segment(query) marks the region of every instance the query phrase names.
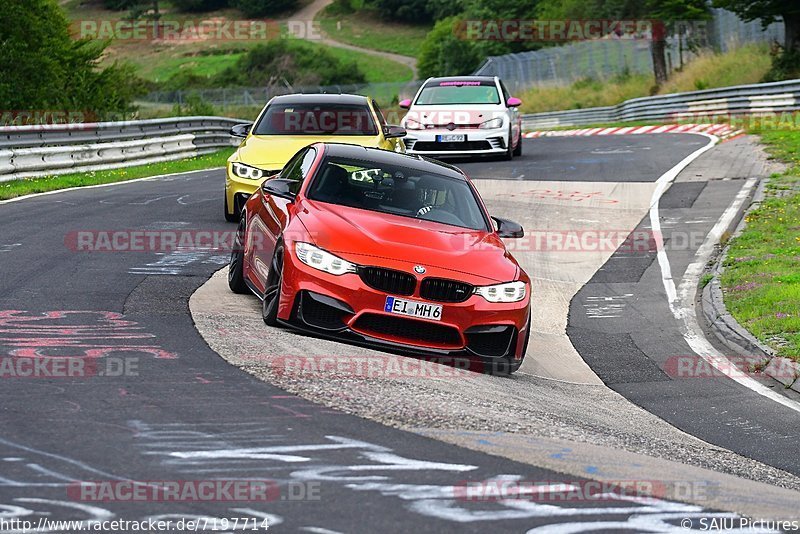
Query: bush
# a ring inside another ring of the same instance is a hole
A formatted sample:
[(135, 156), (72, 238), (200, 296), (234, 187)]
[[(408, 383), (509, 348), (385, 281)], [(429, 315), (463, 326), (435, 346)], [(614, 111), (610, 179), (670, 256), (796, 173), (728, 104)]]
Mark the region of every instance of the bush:
[(771, 51), (772, 59), (772, 64), (770, 69), (764, 77), (762, 82), (772, 82), (800, 78), (800, 51), (796, 50), (787, 51), (781, 47), (777, 47)]
[(91, 111), (102, 117), (111, 113), (132, 111), (131, 103), (134, 97), (143, 91), (143, 86), (134, 74), (132, 67), (115, 64), (104, 69), (98, 69), (97, 64), (104, 51), (104, 44), (88, 40), (75, 41), (70, 37), (68, 21), (56, 0), (3, 0), (0, 4), (0, 23), (3, 33), (0, 44), (0, 101), (6, 109), (29, 110), (33, 109), (57, 111)]
[(280, 13), (295, 8), (298, 0), (230, 0), (231, 7), (238, 8), (246, 17), (255, 17), (274, 16)]
[(214, 106), (202, 99), (202, 97), (196, 93), (192, 92), (187, 96), (182, 104), (175, 104), (172, 110), (172, 116), (215, 116), (217, 112)]
[(420, 49), (420, 54), (418, 58), (418, 73), (421, 78), (432, 76), (450, 76), (468, 74), (472, 72), (479, 66), (481, 58), (473, 42), (464, 40), (458, 37), (456, 30), (461, 20), (455, 17), (449, 17), (436, 23), (433, 29), (428, 34)]
[(239, 59), (235, 65), (224, 70), (211, 81), (210, 85), (218, 87), (235, 86), (266, 86), (278, 84), (284, 79), (293, 85), (324, 85), (365, 83), (365, 76), (356, 63), (342, 61), (322, 47), (312, 47), (301, 42), (288, 40), (277, 40), (255, 47)]
[(223, 8), (228, 6), (228, 0), (171, 0), (171, 4), (179, 11), (184, 12), (205, 12)]

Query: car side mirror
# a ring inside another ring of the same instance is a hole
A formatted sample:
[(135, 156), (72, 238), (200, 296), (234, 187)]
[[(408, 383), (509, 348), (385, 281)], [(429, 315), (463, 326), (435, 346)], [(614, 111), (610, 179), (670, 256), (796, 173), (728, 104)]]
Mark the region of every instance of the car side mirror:
[(514, 97), (510, 97), (507, 101), (507, 106), (510, 107), (519, 107), (522, 103), (522, 101), (518, 98)]
[(406, 129), (400, 126), (393, 125), (389, 125), (384, 128), (384, 136), (386, 139), (395, 138), (399, 138), (406, 137), (407, 133)]
[(298, 196), (291, 190), (292, 186), (296, 184), (296, 181), (292, 180), (277, 178), (271, 178), (264, 181), (261, 186), (262, 191), (266, 194), (292, 201)]
[(399, 107), (406, 109), (409, 109), (411, 106), (411, 100), (409, 99), (405, 99), (403, 100), (402, 100), (398, 103)]
[(237, 124), (231, 128), (230, 133), (231, 136), (243, 138), (247, 137), (252, 126), (252, 124)]
[(505, 219), (496, 217), (492, 217), (497, 226), (497, 235), (502, 238), (520, 238), (524, 237), (524, 230), (522, 226), (515, 222)]

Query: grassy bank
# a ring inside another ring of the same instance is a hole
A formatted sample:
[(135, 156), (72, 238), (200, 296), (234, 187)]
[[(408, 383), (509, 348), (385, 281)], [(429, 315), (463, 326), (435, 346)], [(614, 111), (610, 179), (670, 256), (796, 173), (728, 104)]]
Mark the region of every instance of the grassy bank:
[(394, 53), (413, 57), (417, 57), (419, 53), (419, 48), (432, 26), (420, 26), (388, 22), (380, 19), (374, 11), (368, 10), (363, 10), (356, 13), (344, 14), (336, 13), (335, 8), (330, 6), (319, 14), (317, 18), (323, 31), (334, 40), (365, 48)]
[[(583, 79), (568, 87), (533, 88), (519, 95), (523, 102), (522, 111), (528, 113), (585, 108), (615, 105), (632, 98), (651, 96), (653, 84), (652, 73), (621, 75), (606, 80)], [(770, 68), (771, 58), (767, 47), (760, 45), (748, 45), (725, 54), (705, 54), (685, 66), (682, 71), (673, 73), (671, 79), (655, 94), (665, 94), (752, 83), (757, 83)]]
[(181, 160), (130, 167), (118, 169), (24, 179), (0, 183), (0, 200), (8, 199), (29, 194), (45, 192), (68, 188), (119, 182), (140, 178), (183, 172), (221, 167), (225, 166), (227, 158), (233, 153), (233, 147), (205, 155)]
[(745, 231), (731, 242), (721, 281), (726, 305), (736, 320), (763, 342), (775, 349), (778, 354), (800, 362), (800, 131), (773, 131), (757, 131), (773, 156), (789, 164), (790, 168), (785, 174), (771, 178), (766, 189), (766, 197), (759, 207), (748, 214)]

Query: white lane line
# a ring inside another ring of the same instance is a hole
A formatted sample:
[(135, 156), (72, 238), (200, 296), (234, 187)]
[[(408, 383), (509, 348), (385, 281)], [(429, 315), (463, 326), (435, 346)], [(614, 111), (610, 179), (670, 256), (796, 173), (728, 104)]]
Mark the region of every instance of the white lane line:
[(168, 177), (211, 171), (224, 170), (224, 167), (213, 167), (215, 168), (202, 169), (191, 171), (186, 171), (159, 175), (123, 181), (85, 186), (79, 186), (63, 189), (31, 194), (12, 198), (5, 200), (0, 200), (0, 205), (24, 200), (41, 196), (57, 194), (71, 191), (92, 189), (123, 185)]
[(680, 292), (676, 289), (666, 251), (664, 247), (659, 214), (659, 201), (661, 196), (679, 173), (695, 159), (711, 148), (720, 140), (716, 137), (705, 133), (697, 133), (709, 138), (709, 143), (689, 155), (658, 179), (656, 188), (651, 198), (650, 219), (657, 250), (657, 256), (662, 275), (662, 280), (672, 315), (679, 321), (682, 335), (693, 352), (726, 376), (756, 393), (776, 402), (795, 411), (800, 412), (800, 404), (773, 391), (749, 376), (743, 376), (735, 371), (736, 367), (727, 357), (715, 349), (705, 336), (694, 312), (694, 297), (704, 266), (713, 253), (714, 248), (757, 182), (754, 177), (748, 180), (711, 230), (696, 253), (694, 262), (689, 265), (680, 284)]

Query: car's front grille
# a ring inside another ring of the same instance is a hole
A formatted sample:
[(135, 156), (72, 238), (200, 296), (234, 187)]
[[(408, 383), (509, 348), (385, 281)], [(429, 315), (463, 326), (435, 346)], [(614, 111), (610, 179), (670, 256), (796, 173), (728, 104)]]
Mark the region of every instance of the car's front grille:
[(413, 294), (416, 287), (416, 278), (412, 275), (403, 272), (390, 269), (375, 267), (360, 267), (359, 274), (363, 282), (371, 288), (389, 293), (407, 296)]
[(436, 278), (425, 278), (421, 284), (420, 295), (429, 300), (440, 302), (452, 302), (454, 303), (466, 301), (474, 291), (474, 287), (469, 284), (452, 280)]
[(453, 142), (441, 142), (417, 141), (414, 145), (414, 150), (420, 152), (439, 152), (458, 151), (481, 150), (488, 150), (492, 148), (491, 144), (487, 141), (475, 141)]
[(506, 355), (508, 352), (516, 330), (513, 326), (500, 326), (496, 327), (479, 327), (465, 331), (465, 335), (467, 342), (467, 348), (476, 354), (489, 357), (498, 357)]
[(353, 324), (353, 329), (369, 335), (383, 336), (384, 335), (405, 340), (410, 343), (423, 343), (451, 347), (460, 347), (462, 343), (461, 336), (455, 328), (436, 323), (387, 315), (369, 314), (364, 314)]

